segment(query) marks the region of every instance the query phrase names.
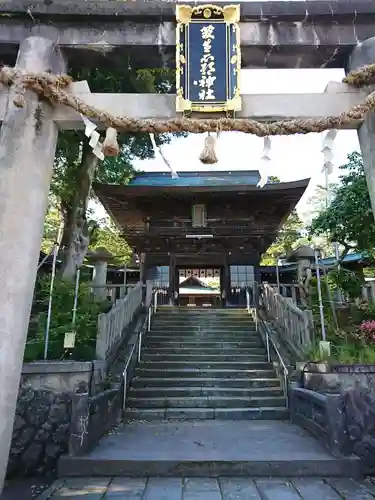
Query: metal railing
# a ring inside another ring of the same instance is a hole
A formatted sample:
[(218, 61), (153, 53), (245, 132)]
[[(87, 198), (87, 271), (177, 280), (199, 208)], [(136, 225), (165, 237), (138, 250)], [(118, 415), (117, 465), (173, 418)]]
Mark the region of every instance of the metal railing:
[[(271, 346), (276, 355), (279, 366), (282, 372), (281, 380), (283, 393), (285, 397), (287, 408), (289, 405), (289, 371), (287, 366), (267, 326), (259, 314), (259, 302), (256, 298), (254, 307), (253, 307), (249, 290), (246, 290), (246, 297), (247, 301), (246, 308), (248, 313), (253, 315), (257, 331), (263, 336), (266, 344), (267, 360), (270, 364), (272, 362), (271, 351)], [(257, 294), (255, 291), (256, 296), (257, 298)]]
[(168, 305), (170, 304), (170, 296), (169, 289), (167, 288), (158, 288), (154, 290), (153, 295), (153, 312), (157, 312), (156, 311), (159, 306)]

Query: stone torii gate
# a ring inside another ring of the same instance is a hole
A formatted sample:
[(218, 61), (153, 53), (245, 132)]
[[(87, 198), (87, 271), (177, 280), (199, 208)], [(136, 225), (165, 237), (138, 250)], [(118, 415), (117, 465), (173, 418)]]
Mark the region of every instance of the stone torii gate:
[[(76, 129), (84, 127), (81, 115), (69, 107), (59, 105), (52, 107), (31, 89), (20, 90), (21, 81), (16, 78), (12, 86), (0, 86), (0, 288), (0, 485), (5, 476), (26, 335), (27, 331), (56, 143), (59, 129)], [(63, 74), (72, 60), (85, 54), (88, 60), (95, 61), (98, 50), (108, 53), (108, 58), (118, 62), (126, 54), (134, 52), (145, 60), (145, 66), (174, 65), (175, 39), (175, 10), (173, 4), (161, 0), (128, 2), (84, 1), (43, 1), (14, 0), (0, 2), (0, 60), (12, 65), (17, 52), (16, 68), (22, 72)], [(371, 38), (375, 27), (375, 2), (358, 0), (354, 3), (344, 0), (334, 3), (317, 0), (306, 1), (242, 3), (241, 41), (243, 67), (301, 68), (306, 67), (343, 67), (350, 71), (375, 62), (375, 38)], [(263, 122), (336, 116), (362, 103), (371, 89), (355, 89), (347, 84), (329, 84), (323, 94), (269, 95), (242, 95), (243, 107), (238, 117), (249, 118)], [(175, 118), (175, 95), (151, 95), (91, 94), (85, 85), (72, 84), (69, 90), (85, 103), (114, 115), (143, 119), (161, 120)], [(352, 121), (349, 126), (358, 130), (373, 209), (375, 214), (375, 116), (369, 113), (363, 121)], [(24, 103), (20, 107), (20, 94)]]

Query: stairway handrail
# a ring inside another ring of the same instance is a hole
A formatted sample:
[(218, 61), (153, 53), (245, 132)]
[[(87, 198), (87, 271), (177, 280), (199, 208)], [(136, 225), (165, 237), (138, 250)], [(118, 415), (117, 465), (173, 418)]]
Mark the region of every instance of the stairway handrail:
[[(149, 300), (146, 299), (146, 312), (143, 323), (136, 334), (136, 339), (132, 346), (128, 355), (125, 360), (125, 364), (123, 372), (123, 410), (125, 410), (127, 393), (128, 375), (128, 370), (131, 362), (133, 358), (135, 352), (137, 352), (137, 362), (138, 364), (141, 360), (143, 341), (145, 334), (151, 330), (152, 317), (155, 313), (157, 309), (157, 294), (158, 290), (154, 290), (149, 296)], [(153, 285), (146, 284), (148, 287)], [(147, 291), (145, 296), (148, 296)]]
[(107, 360), (111, 352), (121, 339), (125, 328), (131, 323), (135, 315), (142, 305), (143, 291), (144, 286), (142, 282), (138, 282), (126, 296), (116, 302), (108, 312), (99, 314), (98, 319), (98, 326), (96, 346), (96, 351), (97, 359), (103, 360)]
[(301, 310), (291, 299), (284, 297), (271, 286), (266, 283), (262, 283), (263, 293), (259, 296), (258, 307), (262, 306), (268, 319), (273, 320), (277, 328), (282, 330), (282, 334), (285, 340), (295, 352), (300, 354), (313, 344), (314, 338), (312, 313), (309, 309)]
[(262, 328), (262, 332), (265, 336), (266, 341), (267, 357), (268, 362), (271, 363), (270, 343), (271, 343), (283, 372), (283, 392), (286, 400), (286, 404), (287, 408), (289, 404), (289, 386), (288, 382), (289, 376), (289, 371), (287, 366), (273, 338), (270, 334), (267, 326), (259, 314), (259, 302), (258, 297), (256, 291), (255, 298), (255, 305), (252, 309), (251, 304), (251, 299), (250, 294), (248, 289), (246, 289), (246, 307), (248, 314), (252, 314), (254, 318), (257, 330)]

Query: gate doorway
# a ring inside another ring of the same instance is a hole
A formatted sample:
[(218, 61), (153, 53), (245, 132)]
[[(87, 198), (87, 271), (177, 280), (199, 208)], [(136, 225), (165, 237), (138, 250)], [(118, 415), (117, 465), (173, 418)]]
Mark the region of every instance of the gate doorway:
[(212, 268), (192, 267), (186, 268), (181, 266), (176, 269), (178, 288), (178, 305), (185, 307), (222, 307), (222, 282), (223, 270), (219, 267)]

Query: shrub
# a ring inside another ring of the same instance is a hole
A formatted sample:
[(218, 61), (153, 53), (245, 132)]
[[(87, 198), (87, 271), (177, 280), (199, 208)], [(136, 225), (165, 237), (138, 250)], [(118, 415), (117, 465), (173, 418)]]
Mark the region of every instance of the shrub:
[(356, 273), (346, 269), (342, 268), (338, 270), (331, 270), (328, 274), (328, 279), (330, 283), (333, 287), (338, 287), (343, 293), (347, 294), (349, 298), (353, 301), (361, 296), (361, 288), (363, 284), (363, 279)]
[(375, 320), (366, 320), (368, 321), (363, 321), (360, 326), (360, 330), (363, 334), (366, 340), (370, 342), (374, 342), (375, 340)]
[[(75, 360), (87, 361), (95, 358), (95, 353), (97, 330), (97, 321), (98, 315), (108, 309), (108, 302), (97, 302), (90, 290), (90, 283), (80, 283), (78, 294), (75, 329), (76, 335), (74, 349), (68, 351), (63, 348), (65, 333), (73, 331), (72, 322), (75, 288), (75, 284), (56, 279), (52, 296), (52, 309), (47, 356), (49, 360), (60, 360), (68, 357)], [(48, 304), (50, 288), (50, 276), (42, 276), (38, 281), (37, 292), (35, 298), (36, 303), (34, 308), (37, 312), (32, 321), (33, 326), (29, 333), (28, 339), (25, 350), (24, 361), (30, 361), (43, 359), (45, 333), (47, 320)]]

